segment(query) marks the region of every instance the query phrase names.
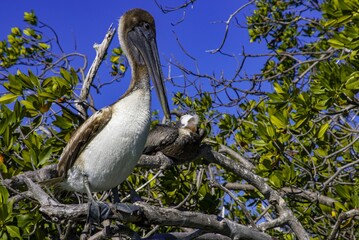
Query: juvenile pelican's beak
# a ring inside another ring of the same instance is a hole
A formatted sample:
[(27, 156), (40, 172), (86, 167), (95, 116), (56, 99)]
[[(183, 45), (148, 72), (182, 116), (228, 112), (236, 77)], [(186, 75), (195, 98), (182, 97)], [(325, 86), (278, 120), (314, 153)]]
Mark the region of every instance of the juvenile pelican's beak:
[(159, 57), (155, 35), (154, 31), (145, 25), (143, 26), (136, 27), (129, 33), (129, 37), (139, 51), (148, 69), (148, 71), (156, 89), (157, 95), (158, 97), (166, 118), (170, 120), (170, 112), (167, 97), (166, 95)]

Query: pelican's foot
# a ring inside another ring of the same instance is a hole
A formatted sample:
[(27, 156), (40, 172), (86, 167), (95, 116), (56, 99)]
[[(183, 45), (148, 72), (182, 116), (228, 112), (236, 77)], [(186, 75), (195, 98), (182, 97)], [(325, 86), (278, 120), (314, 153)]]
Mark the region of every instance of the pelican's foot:
[(96, 223), (100, 223), (109, 217), (109, 215), (111, 211), (109, 207), (106, 203), (98, 201), (90, 200), (89, 203), (88, 222)]
[(138, 202), (138, 201), (142, 202), (143, 201), (142, 199), (134, 189), (131, 189), (130, 194), (130, 198), (132, 203)]
[(132, 204), (124, 203), (117, 203), (116, 205), (116, 209), (122, 212), (132, 215), (140, 215), (141, 211), (141, 208), (138, 206)]

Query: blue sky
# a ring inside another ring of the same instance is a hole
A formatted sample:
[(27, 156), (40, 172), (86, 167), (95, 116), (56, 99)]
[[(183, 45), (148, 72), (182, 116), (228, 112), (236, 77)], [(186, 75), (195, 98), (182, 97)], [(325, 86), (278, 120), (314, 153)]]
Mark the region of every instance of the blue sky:
[[(218, 22), (227, 20), (230, 14), (246, 2), (238, 1), (198, 0), (193, 6), (186, 9), (184, 21), (174, 26), (173, 24), (182, 19), (184, 12), (180, 10), (172, 13), (163, 14), (153, 0), (146, 0), (116, 1), (112, 0), (92, 1), (73, 1), (65, 0), (60, 2), (35, 0), (29, 1), (12, 1), (4, 0), (2, 4), (0, 19), (0, 39), (5, 39), (11, 28), (17, 26), (24, 29), (23, 14), (26, 11), (34, 10), (40, 21), (44, 22), (54, 28), (58, 35), (62, 46), (66, 53), (76, 51), (87, 55), (90, 64), (95, 56), (95, 52), (92, 47), (95, 42), (101, 42), (108, 28), (112, 24), (117, 27), (119, 17), (128, 10), (136, 7), (148, 10), (155, 17), (157, 28), (157, 43), (165, 77), (168, 75), (168, 60), (173, 59), (195, 72), (197, 67), (202, 73), (219, 75), (223, 72), (225, 77), (231, 78), (238, 65), (235, 59), (218, 54), (211, 54), (205, 51), (219, 46), (223, 37), (225, 25)], [(254, 53), (260, 51), (259, 44), (249, 44), (247, 31), (232, 25), (229, 34), (224, 50), (229, 53), (237, 54), (238, 59), (241, 60), (240, 53), (244, 45), (247, 52)], [(130, 76), (129, 71), (122, 82), (102, 89), (100, 97), (94, 96), (98, 108), (110, 104), (116, 100), (127, 87)], [(108, 74), (110, 66), (108, 62), (104, 64), (104, 70), (99, 73), (98, 79), (103, 82), (112, 77)], [(245, 16), (251, 14), (249, 7), (237, 15), (241, 24), (245, 25)], [(182, 51), (176, 40), (176, 34), (187, 52), (198, 60), (194, 62)], [(243, 71), (250, 72), (258, 70), (258, 65), (254, 62), (246, 65)], [(166, 6), (177, 6), (185, 1), (162, 1), (157, 2)], [(173, 96), (174, 90), (168, 82), (166, 85), (169, 92), (169, 99)], [(111, 46), (114, 47), (118, 45), (117, 35)], [(172, 75), (181, 74), (173, 69)], [(176, 79), (179, 83), (184, 80), (180, 77)], [(114, 87), (119, 85), (119, 90), (114, 91)], [(158, 102), (155, 96), (153, 102)]]

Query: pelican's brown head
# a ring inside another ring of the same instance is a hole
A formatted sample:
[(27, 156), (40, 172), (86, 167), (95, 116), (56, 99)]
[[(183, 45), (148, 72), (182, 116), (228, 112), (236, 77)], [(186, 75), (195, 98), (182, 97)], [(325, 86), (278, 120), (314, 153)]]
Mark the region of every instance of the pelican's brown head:
[[(141, 41), (147, 40), (150, 41), (156, 41), (156, 32), (154, 19), (151, 14), (144, 10), (138, 8), (127, 11), (120, 19), (118, 32), (119, 36), (119, 40), (121, 44), (122, 49), (128, 57), (131, 62), (133, 59), (135, 64), (145, 65), (145, 62), (142, 56), (143, 55), (137, 45), (141, 42), (136, 43), (136, 40)], [(135, 44), (130, 44), (133, 42)]]

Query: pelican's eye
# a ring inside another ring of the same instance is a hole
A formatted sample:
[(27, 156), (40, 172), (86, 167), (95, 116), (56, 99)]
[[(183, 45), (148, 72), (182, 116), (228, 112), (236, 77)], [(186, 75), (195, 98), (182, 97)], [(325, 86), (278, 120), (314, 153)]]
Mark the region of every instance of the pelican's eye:
[(146, 22), (145, 23), (144, 21), (143, 26), (146, 30), (150, 30), (150, 24)]

